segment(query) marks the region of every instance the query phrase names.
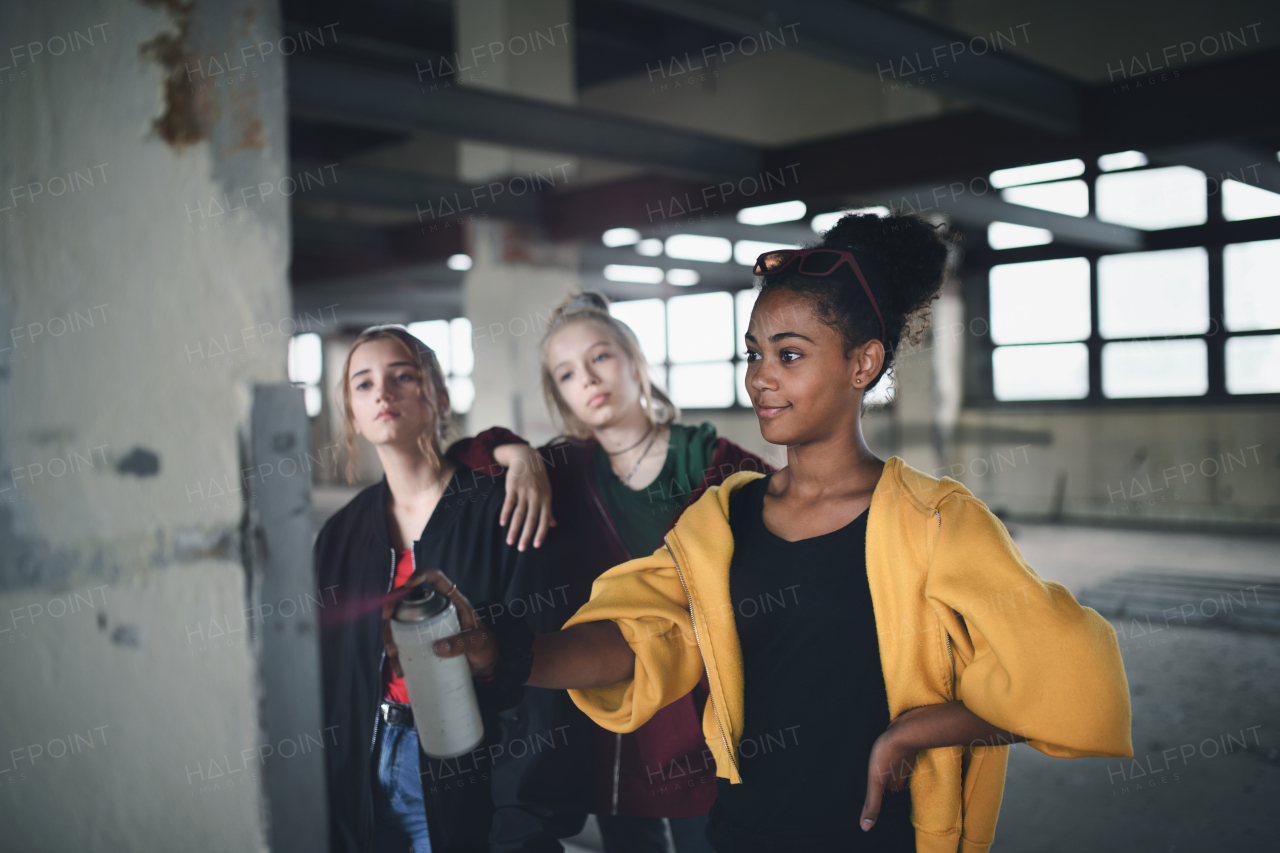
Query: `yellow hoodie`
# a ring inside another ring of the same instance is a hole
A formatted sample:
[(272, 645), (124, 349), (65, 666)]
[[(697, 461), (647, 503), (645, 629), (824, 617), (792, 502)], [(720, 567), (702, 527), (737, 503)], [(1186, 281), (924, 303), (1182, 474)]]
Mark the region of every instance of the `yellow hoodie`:
[[(1079, 605), (1065, 587), (1039, 577), (1023, 559), (1000, 521), (958, 481), (928, 477), (895, 457), (887, 462), (868, 511), (866, 562), (891, 719), (911, 708), (959, 699), (983, 720), (1027, 738), (1034, 748), (1055, 757), (1132, 756), (1129, 693), (1114, 629), (1092, 609)], [(729, 520), (729, 496), (760, 473), (737, 473), (687, 508), (659, 551), (608, 570), (594, 582), (591, 600), (565, 625), (613, 619), (636, 654), (634, 678), (606, 688), (569, 691), (573, 701), (599, 725), (614, 732), (633, 732), (661, 708), (690, 692), (706, 669), (712, 693), (703, 718), (704, 735), (717, 763), (717, 775), (739, 784), (738, 748), (744, 722), (743, 661), (730, 598), (729, 571), (734, 545)], [(985, 853), (992, 842), (1004, 786), (1008, 747), (935, 748), (919, 753), (910, 785), (918, 853)], [(838, 642), (840, 627), (832, 626), (832, 640)], [(849, 804), (856, 815), (863, 803)]]

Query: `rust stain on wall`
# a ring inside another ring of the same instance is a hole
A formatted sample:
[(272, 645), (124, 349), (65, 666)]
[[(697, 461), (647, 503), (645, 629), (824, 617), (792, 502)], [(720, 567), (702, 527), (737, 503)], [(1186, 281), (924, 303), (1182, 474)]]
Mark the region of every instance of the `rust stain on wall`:
[(143, 58), (158, 63), (164, 74), (163, 113), (153, 121), (153, 130), (170, 145), (178, 148), (208, 139), (216, 107), (198, 94), (187, 82), (187, 64), (197, 60), (189, 42), (191, 19), (195, 0), (142, 0), (144, 5), (164, 11), (174, 24), (171, 29), (140, 45), (139, 52)]
[(266, 131), (260, 118), (256, 113), (258, 96), (254, 87), (228, 94), (228, 98), (233, 126), (233, 144), (235, 149), (265, 148), (267, 143)]

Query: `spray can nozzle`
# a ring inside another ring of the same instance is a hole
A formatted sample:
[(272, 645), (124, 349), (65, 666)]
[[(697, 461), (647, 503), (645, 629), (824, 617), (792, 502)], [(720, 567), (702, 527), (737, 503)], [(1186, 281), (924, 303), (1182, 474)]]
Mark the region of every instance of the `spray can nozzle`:
[(400, 600), (393, 615), (394, 619), (401, 622), (422, 622), (437, 616), (450, 606), (449, 598), (438, 593), (432, 588), (424, 583), (413, 588)]

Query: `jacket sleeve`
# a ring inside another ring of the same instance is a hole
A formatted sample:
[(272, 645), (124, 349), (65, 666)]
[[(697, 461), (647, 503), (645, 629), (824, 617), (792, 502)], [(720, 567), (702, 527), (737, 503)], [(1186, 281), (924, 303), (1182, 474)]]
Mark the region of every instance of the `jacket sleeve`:
[(565, 627), (579, 623), (609, 620), (616, 622), (636, 656), (633, 678), (608, 687), (568, 691), (574, 703), (600, 726), (614, 732), (634, 732), (662, 708), (687, 695), (697, 684), (703, 672), (703, 662), (696, 644), (684, 589), (668, 551), (664, 547), (648, 557), (635, 559), (607, 571), (594, 582), (590, 601), (568, 620)]
[(497, 464), (493, 454), (496, 448), (505, 444), (527, 444), (528, 442), (513, 432), (502, 427), (493, 427), (472, 438), (463, 438), (450, 445), (445, 455), (452, 460), (475, 470), (487, 470), (493, 465)]
[(938, 533), (925, 593), (962, 617), (952, 644), (956, 657), (956, 697), (982, 719), (1029, 739), (1030, 746), (1054, 757), (1132, 756), (1129, 691), (1114, 628), (1093, 609), (1079, 605), (1065, 586), (1041, 578), (1025, 561), (1000, 521), (979, 500), (967, 495), (950, 495), (939, 507)]

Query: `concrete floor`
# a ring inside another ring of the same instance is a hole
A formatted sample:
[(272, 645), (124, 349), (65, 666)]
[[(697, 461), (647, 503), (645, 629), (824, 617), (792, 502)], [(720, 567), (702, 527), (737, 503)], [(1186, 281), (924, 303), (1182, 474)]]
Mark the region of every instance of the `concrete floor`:
[[(1099, 759), (1056, 760), (1023, 745), (1013, 748), (994, 851), (1015, 853), (1179, 851), (1234, 851), (1276, 849), (1280, 835), (1280, 634), (1227, 630), (1209, 623), (1142, 633), (1147, 627), (1124, 618), (1111, 620), (1122, 637), (1122, 652), (1131, 689), (1135, 759), (1123, 761)], [(1060, 581), (1077, 593), (1122, 572), (1154, 570), (1210, 576), (1280, 579), (1280, 539), (1016, 524), (1010, 530), (1023, 554), (1042, 575)]]
[(1024, 745), (1013, 748), (994, 851), (1025, 853), (1176, 851), (1235, 851), (1277, 849), (1280, 829), (1280, 637), (1196, 627), (1176, 630), (1127, 643), (1124, 657), (1131, 688), (1135, 758), (1130, 760), (1080, 759), (1067, 761), (1049, 758)]
[[(1146, 633), (1130, 619), (1112, 618), (1123, 639), (1122, 652), (1132, 693), (1134, 760), (1054, 760), (1024, 745), (1013, 748), (994, 852), (999, 853), (1154, 853), (1262, 850), (1280, 848), (1280, 633), (1232, 630), (1210, 620), (1194, 626), (1173, 625)], [(1162, 571), (1221, 579), (1227, 588), (1240, 578), (1280, 582), (1280, 538), (1143, 531), (1016, 523), (1009, 530), (1030, 564), (1043, 576), (1063, 583), (1078, 596), (1121, 573)], [(344, 490), (318, 490), (315, 503), (318, 524), (354, 493)], [(591, 825), (585, 834), (569, 841), (570, 853), (602, 849)]]

